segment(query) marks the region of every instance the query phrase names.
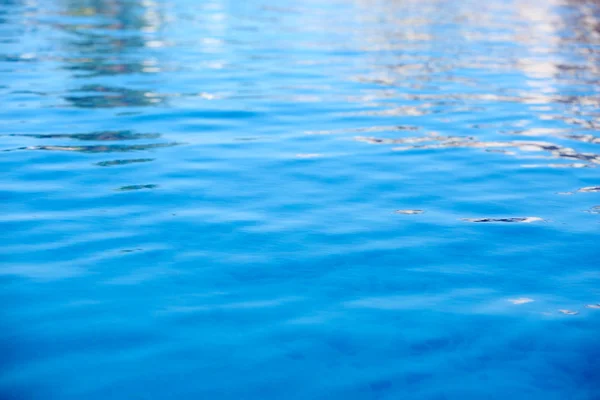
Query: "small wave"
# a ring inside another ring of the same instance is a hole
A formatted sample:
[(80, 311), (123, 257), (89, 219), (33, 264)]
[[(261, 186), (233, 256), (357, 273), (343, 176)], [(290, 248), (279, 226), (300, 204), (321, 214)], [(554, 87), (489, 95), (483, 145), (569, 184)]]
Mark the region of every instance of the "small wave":
[(95, 163), (95, 165), (103, 167), (117, 166), (121, 165), (125, 165), (129, 164), (138, 163), (150, 162), (154, 160), (153, 158), (146, 158), (144, 159), (134, 159), (116, 160), (106, 161)]
[(105, 131), (86, 133), (64, 134), (14, 134), (9, 136), (15, 136), (28, 137), (40, 139), (69, 139), (87, 141), (124, 141), (128, 140), (151, 139), (159, 138), (162, 135), (155, 133), (134, 133), (133, 131), (125, 130), (123, 131)]
[(588, 187), (584, 187), (577, 190), (577, 192), (590, 192), (588, 193), (595, 192), (600, 192), (600, 186), (590, 186)]
[(154, 184), (148, 184), (144, 185), (133, 185), (123, 186), (115, 190), (120, 191), (130, 191), (139, 190), (150, 189), (154, 189), (158, 187), (158, 185)]
[(105, 153), (120, 152), (141, 151), (176, 146), (182, 143), (155, 143), (153, 144), (125, 145), (102, 145), (80, 146), (62, 146), (58, 145), (56, 146), (46, 145), (22, 147), (21, 148), (5, 150), (3, 151), (28, 150), (61, 151), (79, 152), (86, 153)]
[(511, 217), (509, 218), (465, 218), (461, 219), (462, 221), (478, 223), (528, 223), (544, 221), (544, 219), (537, 217)]

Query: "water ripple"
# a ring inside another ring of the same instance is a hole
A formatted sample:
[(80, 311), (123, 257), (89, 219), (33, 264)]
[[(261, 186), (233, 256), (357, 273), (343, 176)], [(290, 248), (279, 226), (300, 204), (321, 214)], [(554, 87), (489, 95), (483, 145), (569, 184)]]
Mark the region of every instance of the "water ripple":
[(600, 139), (600, 8), (595, 0), (502, 1), (376, 0), (234, 1), (216, 0), (0, 0), (0, 169), (0, 301), (0, 399), (9, 399), (345, 399), (597, 399), (600, 379), (598, 242)]

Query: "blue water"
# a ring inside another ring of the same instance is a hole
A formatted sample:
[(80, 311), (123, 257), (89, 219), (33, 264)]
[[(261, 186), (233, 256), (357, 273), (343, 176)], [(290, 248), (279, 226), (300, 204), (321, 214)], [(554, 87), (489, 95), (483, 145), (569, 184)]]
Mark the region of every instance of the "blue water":
[(0, 0), (0, 400), (275, 399), (493, 399), (600, 400), (600, 173), (600, 6), (594, 1), (559, 0), (453, 1), (419, 0)]

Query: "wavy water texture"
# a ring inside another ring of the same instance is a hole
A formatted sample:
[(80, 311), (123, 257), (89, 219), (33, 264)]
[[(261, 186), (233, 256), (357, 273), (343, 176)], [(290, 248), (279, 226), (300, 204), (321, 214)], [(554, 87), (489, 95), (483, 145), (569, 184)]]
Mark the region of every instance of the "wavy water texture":
[(0, 399), (114, 400), (149, 399), (458, 399), (597, 400), (600, 387), (600, 273), (598, 269), (600, 234), (600, 4), (592, 0), (418, 0), (54, 0), (0, 0), (0, 200), (0, 353)]

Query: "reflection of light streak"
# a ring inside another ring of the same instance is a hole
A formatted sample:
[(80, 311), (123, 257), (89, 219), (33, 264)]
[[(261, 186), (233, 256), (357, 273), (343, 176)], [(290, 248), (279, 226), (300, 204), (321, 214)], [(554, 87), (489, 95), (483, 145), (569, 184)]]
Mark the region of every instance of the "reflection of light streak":
[[(430, 137), (420, 137), (393, 139), (383, 139), (371, 137), (357, 137), (356, 140), (373, 144), (401, 144), (405, 146), (392, 148), (396, 151), (440, 149), (451, 148), (480, 148), (488, 150), (493, 149), (497, 149), (514, 148), (524, 152), (546, 152), (550, 153), (552, 157), (571, 160), (583, 161), (595, 164), (600, 164), (600, 154), (592, 153), (582, 153), (570, 148), (554, 144), (549, 142), (533, 141), (480, 141), (470, 137), (428, 136)], [(430, 144), (414, 144), (426, 142)]]

